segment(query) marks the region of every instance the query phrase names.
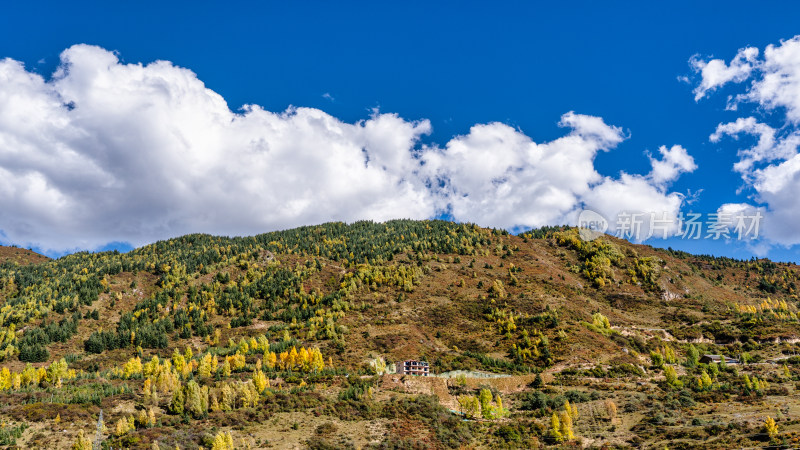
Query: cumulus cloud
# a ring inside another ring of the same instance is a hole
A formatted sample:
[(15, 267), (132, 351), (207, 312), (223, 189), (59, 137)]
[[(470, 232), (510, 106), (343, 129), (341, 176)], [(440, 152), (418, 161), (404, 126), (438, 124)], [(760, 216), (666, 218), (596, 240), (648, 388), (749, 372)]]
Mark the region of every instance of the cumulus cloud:
[(764, 52), (764, 59), (760, 65), (758, 77), (747, 92), (740, 97), (740, 99), (758, 103), (762, 107), (769, 109), (784, 108), (787, 119), (795, 125), (800, 124), (800, 35), (783, 42), (779, 45), (768, 45)]
[(519, 131), (500, 123), (473, 126), (468, 135), (453, 138), (445, 148), (425, 155), (426, 170), (436, 178), (444, 188), (441, 195), (449, 206), (452, 216), (458, 220), (470, 220), (511, 229), (575, 222), (580, 209), (588, 207), (600, 213), (612, 222), (612, 232), (618, 215), (626, 211), (661, 214), (677, 218), (683, 198), (680, 194), (665, 192), (668, 182), (674, 180), (680, 172), (692, 172), (696, 167), (693, 160), (682, 147), (661, 148), (662, 160), (652, 160), (654, 170), (647, 176), (622, 173), (620, 178), (603, 177), (595, 170), (594, 159), (598, 152), (610, 150), (624, 140), (625, 136), (620, 128), (607, 125), (599, 118), (569, 112), (562, 117), (560, 126), (572, 128), (567, 135), (550, 142), (538, 144)]
[(671, 182), (675, 181), (681, 173), (692, 172), (697, 168), (693, 158), (688, 153), (686, 149), (679, 145), (675, 145), (668, 149), (666, 146), (662, 146), (658, 149), (663, 159), (657, 160), (650, 157), (652, 168), (650, 178), (656, 186), (664, 186)]
[[(751, 116), (739, 118), (733, 122), (719, 124), (709, 140), (718, 144), (726, 137), (737, 139), (742, 135), (754, 137), (756, 143), (738, 150), (739, 161), (734, 164), (734, 170), (740, 173), (746, 185), (755, 192), (753, 198), (755, 205), (745, 204), (748, 208), (764, 212), (764, 236), (777, 243), (788, 245), (800, 243), (800, 198), (797, 194), (800, 190), (800, 156), (797, 151), (800, 144), (800, 72), (800, 35), (777, 45), (768, 45), (764, 51), (763, 57), (747, 59), (752, 68), (741, 81), (752, 78), (752, 83), (734, 98), (737, 103), (754, 103), (759, 111), (783, 113), (784, 123), (780, 126), (772, 126)], [(732, 206), (724, 205), (721, 210)]]
[(383, 220), (395, 217), (427, 218), (434, 214), (433, 202), (422, 182), (413, 175), (417, 163), (410, 151), (421, 135), (431, 132), (428, 121), (407, 121), (391, 114), (375, 114), (366, 120), (349, 125), (317, 109), (293, 108), (281, 113), (268, 112), (256, 105), (246, 105), (241, 113), (232, 113), (222, 97), (205, 87), (194, 73), (161, 60), (148, 65), (121, 64), (113, 53), (97, 47), (77, 45), (61, 53), (62, 65), (50, 81), (28, 71), (19, 63), (8, 59), (0, 63), (0, 216), (6, 236), (13, 242), (38, 245), (49, 249), (92, 248), (115, 239), (139, 244), (180, 234), (199, 231), (223, 234), (247, 234), (308, 223), (363, 218)]
[(749, 77), (755, 66), (759, 51), (757, 48), (749, 47), (740, 50), (730, 63), (726, 64), (723, 59), (717, 59), (703, 60), (696, 55), (690, 59), (690, 63), (695, 72), (700, 74), (701, 80), (694, 90), (695, 97), (695, 101), (699, 101), (708, 93), (730, 82), (741, 82)]
[(611, 150), (627, 137), (620, 128), (605, 124), (601, 118), (571, 113), (563, 115), (560, 124), (570, 130), (564, 137), (538, 144), (520, 131), (499, 123), (475, 125), (466, 136), (456, 136), (443, 146), (420, 144), (420, 138), (432, 131), (428, 120), (413, 121), (376, 111), (367, 119), (348, 124), (316, 108), (291, 108), (282, 112), (270, 112), (257, 105), (246, 105), (234, 113), (221, 96), (209, 89), (191, 71), (161, 60), (148, 64), (123, 64), (114, 53), (95, 46), (77, 45), (62, 52), (59, 69), (47, 80), (12, 59), (0, 60), (0, 233), (5, 241), (57, 251), (96, 248), (114, 240), (138, 245), (186, 233), (247, 234), (333, 220), (431, 218), (448, 211), (455, 219), (508, 228), (564, 223), (589, 201), (610, 212), (624, 197), (624, 206), (644, 210), (654, 207), (678, 210), (682, 197), (667, 191), (667, 185), (682, 172), (694, 171), (694, 163), (682, 147), (662, 148), (650, 175), (622, 174), (618, 180), (602, 176), (593, 168), (596, 153)]
[[(693, 159), (683, 147), (676, 145), (669, 148), (663, 146), (658, 149), (662, 159), (650, 158), (652, 169), (648, 175), (644, 176), (622, 172), (618, 179), (606, 177), (582, 198), (583, 202), (587, 207), (600, 213), (612, 220), (609, 224), (611, 231), (620, 235), (640, 240), (650, 237), (668, 237), (680, 232), (679, 216), (686, 198), (681, 194), (667, 191), (668, 186), (679, 177), (681, 173), (693, 172), (697, 167)], [(635, 222), (639, 222), (639, 232), (633, 228)]]

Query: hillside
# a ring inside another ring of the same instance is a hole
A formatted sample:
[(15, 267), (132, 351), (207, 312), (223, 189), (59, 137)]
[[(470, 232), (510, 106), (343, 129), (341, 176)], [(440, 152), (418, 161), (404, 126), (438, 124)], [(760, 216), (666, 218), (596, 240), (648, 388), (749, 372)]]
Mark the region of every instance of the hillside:
[[(581, 241), (575, 228), (546, 228), (521, 235), (440, 221), (393, 221), (385, 223), (325, 224), (243, 238), (191, 235), (153, 244), (127, 253), (81, 253), (50, 261), (22, 253), (16, 264), (0, 261), (0, 417), (0, 446), (68, 448), (82, 438), (115, 448), (225, 448), (228, 436), (236, 448), (527, 448), (571, 443), (594, 447), (753, 447), (773, 442), (794, 442), (800, 429), (798, 330), (798, 266), (761, 260), (739, 261), (651, 248), (604, 236), (592, 242)], [(391, 373), (394, 361), (427, 360), (435, 376), (426, 378)], [(705, 353), (747, 363), (700, 362)], [(762, 429), (767, 417), (776, 421), (777, 433)], [(96, 430), (101, 415), (106, 429)], [(560, 425), (551, 431), (554, 415)]]
[(0, 246), (0, 264), (9, 263), (16, 263), (21, 265), (41, 263), (50, 260), (45, 256), (41, 255), (30, 250), (14, 247)]

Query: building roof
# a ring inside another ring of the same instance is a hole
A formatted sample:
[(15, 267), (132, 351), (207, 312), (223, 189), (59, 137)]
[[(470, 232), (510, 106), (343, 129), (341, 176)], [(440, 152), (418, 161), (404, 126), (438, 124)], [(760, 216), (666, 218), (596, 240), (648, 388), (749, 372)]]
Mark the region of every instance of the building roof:
[[(700, 358), (701, 360), (705, 359), (710, 360), (716, 362), (721, 362), (723, 358), (723, 356), (722, 355), (714, 354), (705, 354)], [(725, 358), (724, 357), (725, 361), (727, 363), (735, 364), (739, 363), (739, 360), (734, 358), (726, 357)]]

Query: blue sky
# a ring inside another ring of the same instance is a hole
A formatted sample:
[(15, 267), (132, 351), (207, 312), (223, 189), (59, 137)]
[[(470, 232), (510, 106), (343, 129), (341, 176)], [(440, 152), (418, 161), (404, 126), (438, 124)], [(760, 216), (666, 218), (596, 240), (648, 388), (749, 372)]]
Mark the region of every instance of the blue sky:
[[(55, 71), (66, 63), (59, 55), (80, 43), (117, 54), (120, 65), (169, 61), (172, 67), (187, 68), (236, 113), (247, 103), (279, 114), (291, 106), (317, 109), (344, 125), (367, 121), (379, 114), (395, 114), (402, 122), (392, 124), (410, 133), (408, 148), (417, 156), (427, 148), (445, 148), (459, 136), (470, 136), (473, 125), (500, 122), (536, 143), (554, 143), (582, 125), (558, 126), (567, 112), (599, 118), (609, 126), (620, 127), (620, 141), (598, 143), (587, 138), (594, 170), (601, 176), (621, 180), (621, 172), (646, 176), (661, 147), (682, 146), (695, 163), (656, 189), (686, 195), (678, 210), (708, 213), (732, 203), (769, 208), (793, 208), (791, 201), (754, 199), (759, 192), (734, 169), (738, 150), (752, 144), (753, 136), (723, 137), (717, 143), (708, 140), (719, 124), (750, 116), (788, 136), (797, 126), (787, 117), (785, 105), (770, 109), (755, 101), (743, 101), (735, 111), (726, 108), (728, 96), (745, 93), (750, 79), (721, 85), (697, 101), (693, 92), (703, 76), (689, 64), (694, 54), (704, 63), (716, 57), (728, 64), (746, 46), (763, 50), (800, 34), (796, 18), (800, 8), (788, 3), (772, 8), (754, 8), (750, 2), (654, 4), (582, 2), (563, 4), (452, 2), (248, 2), (230, 6), (215, 2), (79, 2), (68, 5), (56, 2), (6, 4), (0, 20), (0, 56), (23, 64), (26, 73), (42, 75), (46, 92)], [(459, 203), (465, 195), (477, 201), (479, 192), (490, 192), (473, 178), (455, 182), (466, 170), (449, 154), (427, 164), (439, 171), (398, 191), (404, 200), (390, 188), (410, 179), (415, 159), (399, 161), (389, 154), (404, 146), (371, 150), (386, 138), (351, 130), (355, 147), (363, 144), (369, 160), (401, 165), (409, 172), (391, 169), (387, 180), (353, 192), (337, 185), (330, 190), (343, 193), (328, 201), (357, 206), (346, 213), (312, 214), (314, 196), (297, 198), (290, 192), (275, 194), (287, 208), (286, 215), (263, 214), (263, 220), (229, 221), (230, 213), (216, 212), (212, 193), (195, 200), (189, 193), (149, 208), (156, 194), (132, 189), (133, 182), (152, 183), (156, 192), (180, 188), (134, 173), (121, 174), (102, 165), (98, 173), (69, 177), (38, 169), (33, 162), (22, 168), (5, 163), (20, 184), (38, 170), (49, 202), (75, 216), (61, 222), (26, 204), (39, 198), (16, 186), (0, 188), (7, 201), (0, 200), (0, 241), (36, 247), (53, 255), (77, 249), (121, 248), (192, 231), (222, 234), (245, 234), (315, 221), (372, 218), (450, 216), (491, 226), (539, 224), (569, 216), (515, 218)], [(736, 242), (650, 240), (653, 245), (745, 258), (756, 254), (795, 261), (799, 250), (792, 237), (781, 236), (756, 248)], [(282, 157), (263, 164), (265, 173), (230, 168), (233, 179), (297, 171), (287, 179), (292, 192), (303, 191), (305, 160), (289, 161)], [(87, 161), (104, 160), (108, 164), (129, 164), (142, 141), (113, 151), (135, 153), (111, 157), (108, 148), (101, 155), (70, 137), (65, 142), (86, 151)], [(88, 211), (106, 188), (111, 202), (131, 202), (123, 222)], [(104, 125), (97, 105), (95, 118), (84, 116), (74, 125), (86, 134)], [(60, 88), (59, 95), (77, 97), (75, 111), (81, 111), (86, 94), (78, 83)], [(426, 197), (425, 186), (449, 179), (453, 192)], [(247, 196), (251, 188), (224, 184), (252, 204), (270, 203), (267, 198)], [(477, 149), (464, 139), (464, 158), (486, 158), (494, 149)], [(370, 203), (357, 203), (376, 190), (386, 196), (372, 217)], [(213, 175), (214, 160), (200, 157), (205, 176)], [(187, 146), (188, 152), (226, 151), (232, 143), (225, 141), (223, 150)], [(313, 146), (323, 153), (327, 141), (315, 134)], [(426, 130), (407, 131), (414, 121), (427, 121)], [(197, 202), (182, 215), (164, 212)], [(104, 225), (102, 231), (87, 227), (88, 218)], [(77, 188), (83, 181), (97, 177), (95, 186)], [(59, 225), (72, 229), (55, 240)], [(188, 191), (196, 190), (193, 179), (181, 185)], [(187, 219), (200, 214), (209, 216), (204, 222)], [(101, 52), (80, 57), (97, 61)], [(269, 191), (273, 185), (258, 185), (256, 191)], [(329, 175), (308, 172), (307, 177), (324, 178)], [(703, 190), (692, 202), (687, 193)], [(219, 211), (231, 201), (221, 197)], [(30, 145), (46, 154), (41, 142)], [(791, 226), (790, 212), (780, 217)], [(408, 206), (429, 202), (428, 209)], [(165, 164), (163, 171), (182, 170)], [(161, 142), (155, 136), (142, 142)]]

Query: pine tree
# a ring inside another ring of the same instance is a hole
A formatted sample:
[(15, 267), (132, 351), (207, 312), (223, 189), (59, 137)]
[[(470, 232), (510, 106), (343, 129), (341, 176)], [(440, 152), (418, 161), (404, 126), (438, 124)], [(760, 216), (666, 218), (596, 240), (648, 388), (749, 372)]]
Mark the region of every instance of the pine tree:
[(664, 359), (660, 352), (652, 351), (650, 353), (651, 362), (652, 366), (656, 367), (657, 368), (662, 368), (664, 364)]
[(696, 347), (691, 343), (687, 351), (687, 356), (686, 365), (689, 367), (693, 367), (697, 365), (699, 361), (699, 352)]

